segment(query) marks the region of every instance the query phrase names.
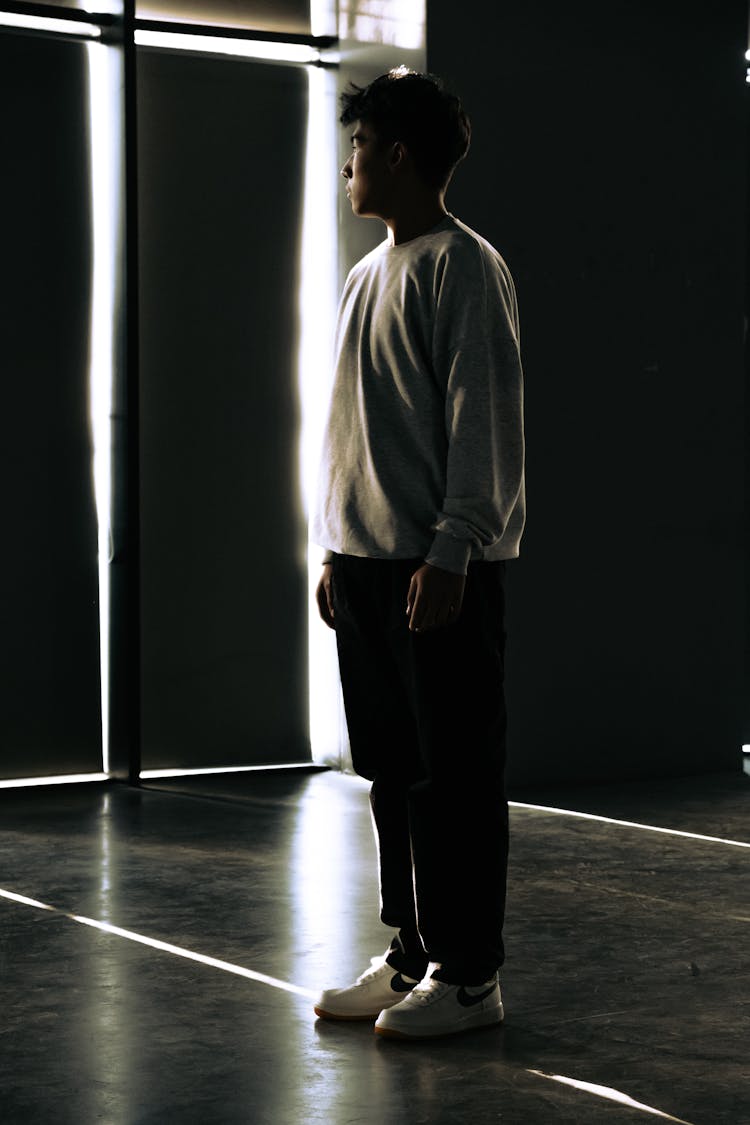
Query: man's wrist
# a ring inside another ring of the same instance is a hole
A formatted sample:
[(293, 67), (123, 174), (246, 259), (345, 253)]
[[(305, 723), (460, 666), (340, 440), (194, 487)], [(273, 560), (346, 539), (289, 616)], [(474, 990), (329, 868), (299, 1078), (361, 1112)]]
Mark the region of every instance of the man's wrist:
[(435, 535), (431, 548), (425, 559), (428, 564), (448, 572), (465, 576), (467, 572), (469, 559), (471, 555), (471, 543), (467, 540), (459, 540), (446, 533), (438, 531)]

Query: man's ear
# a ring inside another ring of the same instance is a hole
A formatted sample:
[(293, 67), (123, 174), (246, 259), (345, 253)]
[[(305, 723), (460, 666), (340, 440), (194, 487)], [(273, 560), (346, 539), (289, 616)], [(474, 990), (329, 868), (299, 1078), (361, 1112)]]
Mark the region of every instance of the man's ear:
[(407, 150), (403, 142), (397, 141), (390, 146), (388, 158), (389, 167), (391, 171), (395, 171), (403, 166), (408, 155)]

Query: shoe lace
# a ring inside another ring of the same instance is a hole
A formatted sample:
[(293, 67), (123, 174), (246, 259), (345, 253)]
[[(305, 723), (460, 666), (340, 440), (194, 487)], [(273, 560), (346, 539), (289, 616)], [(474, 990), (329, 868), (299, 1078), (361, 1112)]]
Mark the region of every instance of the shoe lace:
[(370, 967), (357, 977), (356, 983), (361, 984), (366, 983), (377, 975), (386, 963), (386, 956), (381, 955), (376, 957), (371, 958), (371, 962)]
[(419, 1004), (424, 1005), (430, 1003), (439, 997), (451, 986), (441, 981), (432, 978), (428, 978), (417, 985), (412, 991), (409, 998), (411, 1004)]

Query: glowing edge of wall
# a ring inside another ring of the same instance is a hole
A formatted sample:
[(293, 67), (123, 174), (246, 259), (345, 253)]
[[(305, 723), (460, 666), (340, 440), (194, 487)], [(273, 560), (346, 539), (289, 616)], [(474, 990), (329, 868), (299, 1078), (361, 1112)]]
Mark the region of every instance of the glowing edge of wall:
[[(332, 382), (332, 357), (337, 301), (338, 275), (336, 76), (322, 68), (308, 68), (309, 89), (299, 290), (299, 344), (298, 369), (301, 422), (299, 458), (299, 481), (303, 510), (308, 526), (314, 507), (320, 452)], [(308, 608), (308, 689), (311, 751), (314, 762), (336, 766), (340, 763), (346, 737), (335, 637), (319, 618), (314, 592), (321, 574), (323, 549), (309, 540), (307, 544)]]
[(271, 61), (292, 64), (308, 64), (318, 62), (319, 54), (316, 48), (307, 45), (280, 43), (232, 38), (231, 31), (225, 37), (201, 35), (199, 31), (187, 33), (153, 31), (136, 28), (134, 36), (135, 43), (140, 46), (241, 57), (262, 61)]
[(89, 373), (90, 414), (93, 449), (93, 473), (98, 525), (98, 549), (102, 736), (102, 769), (106, 775), (109, 771), (109, 669), (112, 472), (112, 426), (113, 388), (118, 310), (117, 302), (123, 199), (122, 175), (123, 169), (122, 103), (123, 63), (121, 49), (89, 42), (86, 46), (89, 84), (89, 127), (92, 246)]
[(23, 13), (0, 12), (0, 27), (16, 28), (29, 31), (44, 32), (55, 35), (97, 39), (101, 37), (101, 28), (95, 25), (72, 19), (41, 17)]

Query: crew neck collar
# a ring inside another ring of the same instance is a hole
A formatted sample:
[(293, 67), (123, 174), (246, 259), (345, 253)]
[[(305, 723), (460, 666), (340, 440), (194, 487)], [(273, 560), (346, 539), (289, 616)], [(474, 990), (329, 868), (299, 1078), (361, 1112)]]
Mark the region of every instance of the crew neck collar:
[(421, 239), (427, 238), (448, 228), (453, 225), (455, 221), (452, 213), (446, 212), (440, 221), (433, 227), (419, 235), (413, 238), (398, 244), (392, 244), (386, 239), (383, 244), (384, 248), (389, 252), (397, 252), (413, 245)]

